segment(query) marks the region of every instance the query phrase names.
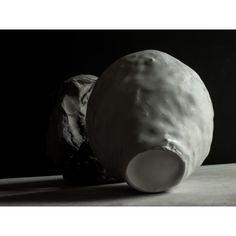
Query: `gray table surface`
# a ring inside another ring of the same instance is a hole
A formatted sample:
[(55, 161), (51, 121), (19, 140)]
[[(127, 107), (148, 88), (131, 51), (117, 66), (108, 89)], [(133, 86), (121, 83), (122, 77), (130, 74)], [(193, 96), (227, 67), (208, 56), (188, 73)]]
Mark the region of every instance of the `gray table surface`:
[(236, 206), (236, 164), (225, 164), (223, 165), (216, 165), (202, 166), (191, 176), (172, 190), (168, 192), (156, 194), (150, 194), (140, 193), (130, 188), (126, 183), (112, 184), (93, 186), (69, 186), (64, 184), (61, 176), (30, 177), (24, 178), (0, 179), (0, 205), (3, 206)]

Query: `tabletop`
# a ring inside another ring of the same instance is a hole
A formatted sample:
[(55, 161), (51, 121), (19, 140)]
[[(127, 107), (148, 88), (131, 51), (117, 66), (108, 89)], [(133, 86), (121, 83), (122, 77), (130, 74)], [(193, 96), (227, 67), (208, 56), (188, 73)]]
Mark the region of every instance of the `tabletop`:
[(32, 177), (0, 179), (0, 205), (3, 206), (236, 206), (236, 164), (224, 164), (222, 165), (207, 165), (199, 167), (192, 175), (170, 191), (156, 194), (144, 193), (138, 192), (132, 189), (125, 183), (90, 186), (69, 186), (64, 183), (61, 175), (55, 176)]

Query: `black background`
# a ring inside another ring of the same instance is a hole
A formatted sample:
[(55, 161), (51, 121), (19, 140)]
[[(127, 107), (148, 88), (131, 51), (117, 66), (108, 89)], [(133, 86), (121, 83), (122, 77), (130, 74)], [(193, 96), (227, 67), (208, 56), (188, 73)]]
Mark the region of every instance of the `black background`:
[(61, 82), (75, 75), (88, 73), (98, 76), (113, 62), (120, 57), (126, 54), (145, 49), (156, 49), (169, 53), (191, 67), (198, 72), (209, 91), (213, 102), (215, 113), (215, 126), (213, 144), (209, 155), (204, 164), (235, 163), (236, 129), (235, 125), (236, 119), (235, 107), (236, 95), (235, 91), (236, 69), (236, 31), (220, 30), (216, 31), (210, 30), (151, 30), (117, 30), (97, 31), (93, 30), (59, 31), (52, 30), (44, 31), (20, 31), (0, 31), (0, 54), (1, 62), (0, 67), (1, 89), (1, 108), (3, 121), (1, 123), (1, 139), (2, 149), (0, 157), (0, 177), (31, 176), (57, 174), (58, 172), (53, 163), (46, 155), (46, 147), (45, 140), (50, 112), (55, 101), (55, 95)]

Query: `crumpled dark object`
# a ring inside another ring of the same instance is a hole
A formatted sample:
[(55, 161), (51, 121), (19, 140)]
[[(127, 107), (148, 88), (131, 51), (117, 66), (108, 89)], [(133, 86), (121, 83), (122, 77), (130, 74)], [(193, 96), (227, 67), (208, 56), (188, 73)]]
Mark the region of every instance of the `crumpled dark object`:
[(90, 147), (87, 136), (85, 120), (88, 100), (97, 79), (97, 77), (92, 75), (78, 75), (67, 80), (63, 83), (59, 92), (58, 101), (51, 115), (47, 139), (47, 152), (49, 157), (52, 158), (57, 166), (62, 171), (65, 182), (72, 184), (79, 184), (83, 185), (108, 183), (117, 181), (108, 174), (106, 169), (101, 165), (94, 155)]

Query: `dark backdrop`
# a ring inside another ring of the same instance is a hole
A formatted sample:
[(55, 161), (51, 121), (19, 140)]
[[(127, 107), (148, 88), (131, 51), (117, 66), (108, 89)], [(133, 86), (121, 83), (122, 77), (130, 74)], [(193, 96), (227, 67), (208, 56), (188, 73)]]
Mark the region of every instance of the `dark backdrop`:
[(33, 31), (0, 31), (0, 50), (1, 63), (0, 67), (1, 87), (2, 135), (2, 149), (0, 157), (0, 177), (47, 175), (58, 173), (52, 161), (47, 158), (46, 153), (45, 138), (50, 112), (54, 103), (54, 95), (62, 81), (72, 76), (83, 73), (93, 74), (99, 76), (113, 61), (126, 54), (145, 49), (156, 49), (166, 52), (179, 59), (197, 71), (208, 89), (212, 99), (215, 111), (215, 126), (214, 137), (211, 151), (204, 164), (232, 163), (236, 161), (235, 141), (236, 131), (235, 124), (236, 118), (235, 107), (236, 95), (235, 91), (236, 69), (236, 31), (214, 31), (210, 30), (200, 31), (145, 30), (93, 31), (89, 30), (85, 31), (80, 30), (74, 31)]

